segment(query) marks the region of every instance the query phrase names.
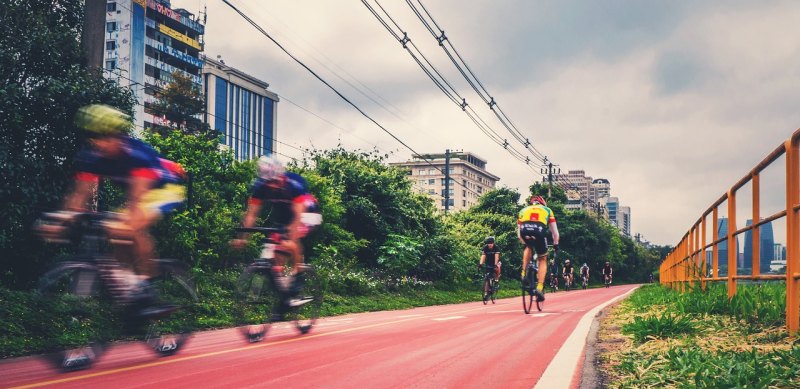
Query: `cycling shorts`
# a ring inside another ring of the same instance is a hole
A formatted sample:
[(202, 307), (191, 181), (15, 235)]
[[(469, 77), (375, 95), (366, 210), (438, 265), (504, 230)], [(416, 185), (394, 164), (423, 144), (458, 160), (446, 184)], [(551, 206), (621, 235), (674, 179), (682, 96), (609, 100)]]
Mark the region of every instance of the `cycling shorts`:
[(148, 218), (155, 219), (173, 211), (181, 205), (185, 201), (186, 187), (176, 184), (165, 184), (163, 187), (150, 190), (143, 195), (141, 201), (141, 206)]
[(547, 243), (546, 234), (549, 230), (545, 224), (538, 222), (524, 222), (519, 225), (519, 233), (526, 246), (534, 250), (539, 256), (547, 254)]

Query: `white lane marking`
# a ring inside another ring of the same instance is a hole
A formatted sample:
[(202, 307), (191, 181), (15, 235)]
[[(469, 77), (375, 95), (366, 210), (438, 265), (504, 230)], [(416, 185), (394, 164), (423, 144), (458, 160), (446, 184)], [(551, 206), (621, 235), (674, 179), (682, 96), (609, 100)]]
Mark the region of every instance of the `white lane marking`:
[(415, 317), (424, 316), (421, 314), (412, 314), (408, 315), (404, 315), (396, 316), (399, 318), (404, 318)]
[(559, 313), (537, 313), (535, 314), (530, 314), (531, 317), (542, 317), (552, 315), (556, 315)]
[(569, 377), (570, 382), (576, 370), (583, 367), (579, 360), (585, 347), (589, 329), (595, 316), (601, 310), (612, 303), (625, 297), (638, 288), (638, 286), (633, 288), (625, 293), (597, 306), (586, 313), (580, 320), (576, 327), (564, 343), (546, 369), (539, 381), (535, 384), (534, 388), (548, 389), (565, 386), (564, 377)]
[(452, 316), (450, 317), (437, 318), (431, 319), (437, 321), (442, 321), (459, 319), (466, 318), (466, 316)]
[(517, 313), (522, 311), (518, 309), (514, 310), (510, 310), (492, 311), (486, 313), (502, 313), (517, 312)]

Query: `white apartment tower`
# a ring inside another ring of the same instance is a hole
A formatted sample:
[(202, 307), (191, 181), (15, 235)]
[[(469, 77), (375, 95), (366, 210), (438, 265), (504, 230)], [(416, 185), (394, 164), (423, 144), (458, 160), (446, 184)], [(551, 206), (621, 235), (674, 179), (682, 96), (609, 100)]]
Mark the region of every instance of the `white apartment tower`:
[(152, 116), (149, 106), (156, 100), (155, 95), (170, 82), (172, 73), (177, 71), (190, 78), (199, 89), (202, 85), (200, 76), (203, 63), (199, 56), (203, 48), (204, 25), (191, 13), (183, 9), (171, 9), (170, 0), (118, 0), (106, 2), (105, 47), (103, 63), (104, 77), (117, 81), (122, 86), (131, 88), (138, 102), (135, 111), (134, 124), (138, 132), (154, 123), (165, 124), (162, 118)]
[[(466, 209), (476, 204), (479, 197), (495, 187), (496, 183), (500, 178), (486, 170), (486, 161), (472, 153), (466, 152), (451, 152), (449, 163), (449, 194), (450, 210), (461, 210)], [(436, 207), (441, 210), (445, 210), (445, 154), (427, 154), (416, 157), (406, 162), (389, 163), (395, 167), (408, 169), (408, 179), (412, 181), (414, 188), (434, 199)]]

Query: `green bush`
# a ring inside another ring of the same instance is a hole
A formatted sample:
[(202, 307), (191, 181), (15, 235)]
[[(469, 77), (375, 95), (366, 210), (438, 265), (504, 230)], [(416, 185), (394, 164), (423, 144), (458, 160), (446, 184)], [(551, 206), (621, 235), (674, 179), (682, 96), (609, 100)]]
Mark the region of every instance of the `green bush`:
[(623, 334), (632, 335), (637, 343), (642, 343), (654, 338), (674, 337), (683, 334), (691, 334), (697, 331), (696, 325), (693, 322), (691, 317), (687, 315), (679, 315), (668, 313), (661, 313), (663, 314), (649, 316), (644, 318), (637, 316), (632, 323), (625, 324), (622, 329)]

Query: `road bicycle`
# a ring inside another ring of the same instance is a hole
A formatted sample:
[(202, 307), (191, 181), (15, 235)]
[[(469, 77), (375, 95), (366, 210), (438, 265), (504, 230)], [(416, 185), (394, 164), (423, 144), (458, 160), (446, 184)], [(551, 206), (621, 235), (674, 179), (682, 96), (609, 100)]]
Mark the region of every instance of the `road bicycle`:
[[(323, 299), (324, 282), (311, 265), (304, 265), (305, 270), (295, 278), (291, 276), (286, 265), (291, 258), (291, 254), (281, 243), (285, 238), (285, 229), (254, 227), (247, 228), (241, 227), (236, 231), (263, 234), (261, 255), (245, 267), (236, 284), (236, 292), (239, 303), (236, 312), (237, 323), (245, 339), (251, 343), (262, 341), (273, 323), (281, 321), (291, 321), (301, 334), (309, 333), (319, 316)], [(300, 289), (295, 281), (298, 276), (303, 285)]]
[(572, 278), (569, 273), (565, 273), (563, 274), (564, 280), (564, 285), (565, 291), (570, 291), (572, 286)]
[(484, 276), (482, 286), (482, 291), (483, 301), (484, 305), (488, 304), (489, 299), (494, 305), (495, 303), (496, 293), (499, 287), (499, 281), (495, 280), (495, 266), (491, 265), (484, 265), (483, 268), (484, 272)]
[[(541, 293), (542, 299), (538, 298), (539, 293), (536, 289), (538, 278), (537, 254), (536, 256), (535, 254), (528, 264), (525, 277), (521, 280), (523, 309), (526, 315), (531, 312), (534, 301), (538, 311), (542, 311), (544, 304), (544, 300), (543, 298), (545, 293), (544, 288)], [(551, 257), (555, 260), (556, 253), (554, 252)]]
[(151, 315), (143, 316), (142, 311), (149, 308), (136, 298), (139, 279), (132, 271), (108, 254), (110, 240), (105, 229), (107, 223), (118, 218), (118, 214), (103, 212), (74, 213), (66, 223), (60, 213), (45, 214), (37, 228), (41, 233), (47, 224), (69, 234), (54, 238), (52, 234), (44, 234), (51, 241), (79, 246), (79, 253), (57, 264), (39, 279), (38, 292), (51, 321), (41, 323), (39, 328), (49, 341), (49, 353), (44, 357), (58, 368), (67, 371), (88, 368), (107, 350), (111, 340), (120, 335), (142, 340), (160, 357), (174, 354), (184, 347), (196, 325), (198, 299), (193, 278), (186, 265), (171, 259), (155, 259), (158, 275), (150, 279), (152, 299), (156, 296), (162, 305)]
[(605, 288), (609, 288), (611, 284), (612, 280), (611, 275), (604, 275), (604, 284)]
[(581, 285), (583, 290), (587, 289), (588, 285), (588, 275), (582, 275), (582, 281)]
[(549, 278), (549, 286), (552, 293), (554, 293), (559, 290), (558, 285), (558, 276), (554, 273), (550, 273)]

